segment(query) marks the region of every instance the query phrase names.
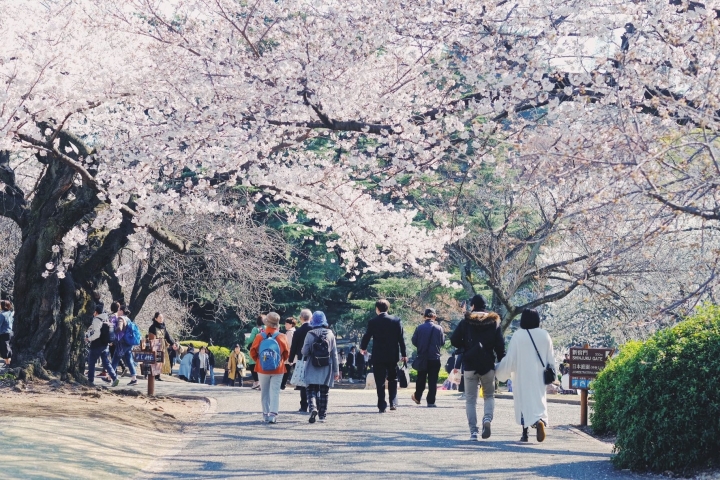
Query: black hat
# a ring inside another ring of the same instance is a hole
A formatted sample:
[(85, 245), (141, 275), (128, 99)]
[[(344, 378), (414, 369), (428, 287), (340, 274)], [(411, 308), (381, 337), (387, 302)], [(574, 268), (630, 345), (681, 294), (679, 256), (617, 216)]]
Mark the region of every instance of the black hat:
[(436, 315), (436, 311), (432, 308), (427, 308), (424, 313), (424, 317), (435, 317)]
[(472, 297), (471, 302), (472, 310), (475, 311), (484, 311), (486, 308), (486, 304), (485, 300), (481, 295), (477, 294), (476, 295)]

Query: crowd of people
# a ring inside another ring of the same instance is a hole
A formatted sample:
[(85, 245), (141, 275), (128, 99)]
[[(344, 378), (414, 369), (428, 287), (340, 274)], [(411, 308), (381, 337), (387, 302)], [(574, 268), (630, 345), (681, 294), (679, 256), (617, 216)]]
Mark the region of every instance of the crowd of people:
[[(294, 317), (286, 318), (281, 333), (279, 313), (273, 312), (258, 317), (245, 346), (250, 354), (246, 356), (240, 343), (234, 345), (225, 364), (222, 385), (243, 387), (243, 378), (249, 370), (253, 389), (259, 390), (263, 420), (271, 425), (277, 422), (280, 392), (289, 383), (299, 391), (300, 412), (309, 414), (309, 423), (326, 422), (328, 413), (330, 390), (345, 372), (349, 382), (364, 378), (366, 366), (371, 369), (377, 396), (377, 407), (379, 414), (398, 409), (398, 361), (407, 364), (408, 358), (402, 322), (391, 314), (389, 301), (382, 299), (375, 303), (376, 316), (369, 320), (359, 348), (352, 346), (347, 353), (339, 348), (324, 312), (305, 309), (299, 313), (299, 327)], [(447, 371), (460, 377), (460, 390), (464, 392), (466, 414), (471, 440), (490, 438), (495, 405), (494, 398), (496, 382), (512, 380), (516, 422), (522, 427), (521, 441), (529, 441), (528, 428), (535, 428), (537, 441), (543, 441), (548, 420), (546, 396), (547, 370), (554, 375), (554, 356), (551, 338), (545, 330), (539, 328), (540, 317), (537, 311), (529, 309), (522, 311), (519, 330), (514, 333), (506, 350), (498, 313), (488, 311), (484, 298), (477, 294), (470, 302), (471, 308), (449, 338), (455, 350), (445, 366)], [(131, 350), (141, 342), (139, 330), (131, 319), (128, 307), (117, 302), (112, 302), (109, 314), (104, 311), (104, 304), (97, 302), (92, 322), (85, 335), (89, 384), (94, 386), (96, 361), (101, 361), (103, 368), (100, 378), (113, 386), (119, 385), (118, 367), (129, 371), (131, 379), (128, 385), (137, 385), (137, 369)], [(445, 331), (438, 323), (435, 310), (429, 308), (424, 311), (424, 322), (415, 329), (411, 339), (417, 353), (411, 366), (418, 372), (415, 389), (409, 398), (419, 406), (427, 389), (426, 405), (431, 408), (436, 406), (441, 350), (446, 341)], [(215, 355), (205, 346), (181, 348), (167, 329), (162, 313), (156, 312), (145, 340), (160, 340), (166, 354), (159, 372), (143, 372), (160, 380), (162, 375), (170, 375), (175, 358), (180, 361), (178, 377), (193, 382), (215, 384)], [(0, 358), (8, 364), (12, 356), (11, 344), (14, 309), (9, 301), (3, 299), (0, 303)], [(479, 390), (483, 398), (483, 416), (478, 423), (477, 408)], [(372, 352), (367, 351), (372, 341)]]

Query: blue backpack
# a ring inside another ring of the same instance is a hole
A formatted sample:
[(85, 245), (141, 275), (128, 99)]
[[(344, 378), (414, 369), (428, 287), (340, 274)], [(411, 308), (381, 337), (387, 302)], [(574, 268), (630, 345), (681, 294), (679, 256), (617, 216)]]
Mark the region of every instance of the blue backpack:
[(135, 346), (141, 344), (141, 335), (140, 331), (138, 327), (135, 323), (128, 319), (126, 319), (126, 331), (123, 340), (130, 346)]
[(278, 332), (274, 333), (269, 337), (266, 332), (262, 331), (261, 334), (263, 339), (260, 343), (259, 348), (259, 359), (258, 359), (262, 369), (266, 371), (276, 370), (281, 364), (281, 354), (279, 345), (276, 338), (279, 334)]

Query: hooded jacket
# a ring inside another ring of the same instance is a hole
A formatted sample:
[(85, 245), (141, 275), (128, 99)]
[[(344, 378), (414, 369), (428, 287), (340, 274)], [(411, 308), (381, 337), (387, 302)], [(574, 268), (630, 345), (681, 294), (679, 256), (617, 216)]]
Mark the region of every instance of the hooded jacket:
[(499, 363), (505, 355), (505, 343), (500, 327), (500, 316), (493, 312), (472, 311), (466, 314), (464, 319), (460, 323), (451, 336), (451, 344), (464, 352), (462, 358), (464, 371), (473, 371), (482, 375), (494, 369), (496, 358)]

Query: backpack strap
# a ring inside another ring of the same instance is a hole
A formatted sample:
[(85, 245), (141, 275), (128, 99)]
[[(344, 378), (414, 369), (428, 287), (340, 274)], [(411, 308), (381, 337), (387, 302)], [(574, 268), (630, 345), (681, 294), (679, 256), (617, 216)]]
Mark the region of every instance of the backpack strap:
[(276, 339), (279, 335), (280, 333), (278, 332), (276, 332), (271, 335), (271, 338)]
[(261, 335), (263, 339), (267, 339), (268, 337), (265, 331), (261, 331), (260, 334)]

